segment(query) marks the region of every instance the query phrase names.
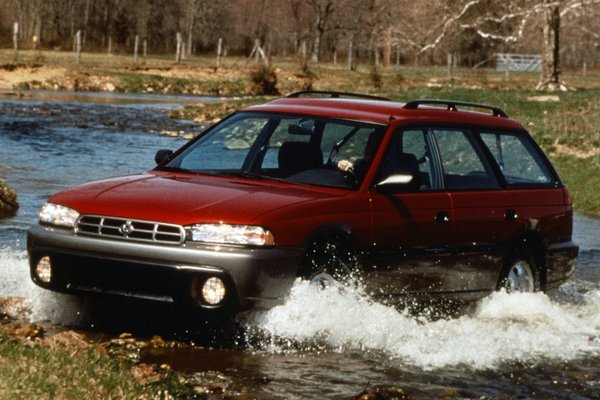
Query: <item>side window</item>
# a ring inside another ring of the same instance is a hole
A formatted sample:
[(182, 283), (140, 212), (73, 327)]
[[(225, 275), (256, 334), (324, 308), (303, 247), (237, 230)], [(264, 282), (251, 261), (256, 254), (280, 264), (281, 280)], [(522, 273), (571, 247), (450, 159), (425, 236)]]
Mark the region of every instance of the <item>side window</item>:
[(414, 177), (407, 187), (407, 191), (423, 191), (432, 189), (432, 171), (430, 150), (426, 138), (426, 131), (419, 129), (397, 131), (393, 136), (379, 168), (377, 177), (377, 181), (381, 181), (392, 175), (399, 174), (408, 174)]
[(525, 135), (513, 133), (501, 132), (489, 133), (485, 132), (479, 135), (492, 154), (509, 185), (529, 185), (533, 184), (538, 185), (543, 185), (552, 184), (554, 180), (553, 175), (544, 161), (538, 150)]
[(324, 154), (331, 155), (331, 162), (334, 164), (341, 160), (347, 160), (354, 163), (365, 158), (365, 151), (370, 137), (377, 129), (373, 127), (357, 127), (334, 124), (329, 124), (324, 128), (322, 147)]
[(438, 146), (442, 163), (444, 182), (446, 188), (451, 190), (470, 189), (482, 189), (499, 188), (499, 185), (490, 167), (473, 139), (466, 130), (450, 129), (432, 129)]

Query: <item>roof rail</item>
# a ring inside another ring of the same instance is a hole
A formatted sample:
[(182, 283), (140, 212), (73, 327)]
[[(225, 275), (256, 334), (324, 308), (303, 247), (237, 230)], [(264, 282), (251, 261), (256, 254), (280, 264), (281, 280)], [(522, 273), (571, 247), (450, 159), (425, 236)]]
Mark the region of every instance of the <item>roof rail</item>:
[(483, 104), (466, 102), (460, 101), (444, 100), (426, 99), (416, 99), (418, 100), (413, 100), (406, 103), (402, 108), (409, 109), (418, 109), (420, 105), (445, 105), (449, 111), (459, 111), (457, 106), (463, 107), (478, 108), (492, 111), (493, 116), (508, 118), (508, 116), (501, 108), (487, 105)]
[(364, 99), (377, 100), (390, 101), (390, 99), (384, 97), (362, 94), (346, 92), (330, 91), (306, 90), (301, 91), (297, 91), (285, 97), (290, 98), (296, 98), (305, 96), (309, 98), (312, 94), (320, 97), (341, 98), (341, 97), (348, 98), (360, 98)]

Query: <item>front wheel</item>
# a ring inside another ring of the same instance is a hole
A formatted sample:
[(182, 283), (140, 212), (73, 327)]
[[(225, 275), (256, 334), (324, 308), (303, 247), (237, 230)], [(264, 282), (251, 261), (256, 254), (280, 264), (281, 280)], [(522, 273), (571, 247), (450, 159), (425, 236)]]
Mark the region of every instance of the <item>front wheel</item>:
[(533, 256), (527, 251), (520, 251), (507, 264), (502, 273), (500, 279), (498, 286), (498, 289), (504, 289), (509, 293), (531, 293), (540, 290), (538, 270), (536, 267)]
[(315, 240), (309, 246), (298, 275), (302, 278), (307, 279), (310, 283), (322, 288), (329, 287), (335, 282), (347, 284), (353, 281), (356, 277), (357, 272), (358, 258), (354, 249), (348, 238), (339, 232), (334, 234), (330, 234)]

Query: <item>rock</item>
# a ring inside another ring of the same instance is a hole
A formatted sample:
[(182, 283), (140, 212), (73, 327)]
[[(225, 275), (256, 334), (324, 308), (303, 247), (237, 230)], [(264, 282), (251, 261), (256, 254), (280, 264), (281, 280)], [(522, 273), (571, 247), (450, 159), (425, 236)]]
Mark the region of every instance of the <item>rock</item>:
[(135, 380), (144, 386), (161, 381), (165, 375), (165, 371), (160, 369), (161, 368), (154, 364), (149, 364), (142, 363), (134, 365), (130, 370)]
[(162, 130), (160, 133), (161, 136), (177, 137), (178, 133), (175, 131), (166, 130)]
[(239, 139), (236, 138), (229, 140), (226, 142), (224, 147), (229, 150), (238, 150), (247, 149), (251, 146), (250, 145), (249, 143), (242, 139)]
[(5, 298), (0, 298), (0, 317), (5, 316), (11, 319), (16, 319), (28, 315), (31, 311), (31, 305), (25, 297), (9, 297)]
[(382, 385), (384, 386), (373, 386), (368, 388), (356, 396), (351, 399), (355, 400), (392, 400), (409, 399), (413, 397), (406, 393), (402, 388), (394, 386)]
[(85, 339), (84, 336), (76, 332), (70, 330), (61, 332), (42, 340), (41, 343), (46, 346), (50, 348), (55, 350), (59, 349), (64, 350), (70, 353), (70, 354), (74, 354), (87, 349), (91, 346)]
[(34, 324), (31, 324), (24, 320), (14, 320), (7, 323), (3, 326), (5, 332), (12, 337), (24, 343), (31, 343), (32, 340), (41, 337), (43, 334), (43, 329)]
[(528, 101), (545, 102), (560, 102), (560, 97), (557, 95), (543, 95), (539, 96), (531, 96), (527, 98)]
[(15, 215), (19, 207), (17, 198), (17, 194), (15, 190), (7, 186), (4, 182), (0, 181), (0, 219), (5, 218), (11, 217)]

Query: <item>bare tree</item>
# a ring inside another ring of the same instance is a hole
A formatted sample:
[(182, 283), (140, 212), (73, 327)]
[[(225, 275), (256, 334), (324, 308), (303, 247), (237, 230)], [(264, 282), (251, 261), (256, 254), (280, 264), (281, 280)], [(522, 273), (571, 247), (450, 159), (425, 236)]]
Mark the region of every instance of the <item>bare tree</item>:
[(490, 2), (486, 0), (468, 0), (460, 3), (460, 7), (452, 12), (445, 4), (440, 6), (431, 13), (435, 15), (447, 15), (432, 30), (425, 41), (421, 41), (412, 33), (420, 30), (404, 30), (400, 27), (396, 27), (397, 41), (407, 44), (414, 48), (417, 55), (434, 51), (441, 48), (450, 48), (449, 43), (465, 43), (455, 39), (469, 31), (488, 43), (498, 43), (508, 46), (515, 45), (524, 39), (526, 34), (531, 34), (531, 26), (540, 26), (542, 33), (542, 68), (537, 88), (541, 90), (563, 90), (566, 86), (561, 82), (560, 51), (560, 40), (561, 20), (567, 15), (577, 16), (583, 7), (597, 8), (600, 0), (524, 0), (518, 3), (510, 2)]
[(184, 34), (188, 53), (213, 52), (221, 36), (229, 53), (249, 54), (257, 38), (268, 57), (272, 54), (284, 55), (302, 50), (314, 61), (321, 61), (325, 52), (331, 53), (336, 61), (338, 53), (347, 53), (349, 64), (353, 66), (360, 60), (376, 61), (381, 55), (384, 65), (389, 65), (392, 49), (396, 50), (397, 59), (444, 64), (448, 56), (461, 65), (482, 65), (497, 52), (539, 52), (543, 46), (544, 66), (539, 82), (540, 89), (562, 89), (561, 66), (600, 66), (600, 34), (597, 21), (600, 16), (600, 0), (531, 0), (509, 1), (483, 0), (307, 0), (175, 0), (167, 2), (160, 0), (2, 0), (0, 4), (0, 44), (6, 47), (12, 46), (12, 24), (18, 21), (20, 46), (25, 49), (31, 46), (33, 35), (37, 37), (37, 46), (69, 49), (76, 31), (81, 29), (86, 50), (110, 49), (118, 52), (131, 49), (136, 35), (151, 44), (153, 52), (173, 53), (177, 31)]
[(314, 62), (318, 62), (320, 57), (322, 37), (325, 31), (325, 27), (331, 15), (335, 8), (334, 0), (308, 0), (309, 3), (314, 11), (315, 15), (314, 36), (313, 49), (311, 59)]
[(552, 2), (548, 0), (543, 0), (544, 9), (543, 14), (544, 21), (542, 39), (542, 53), (543, 60), (541, 70), (540, 79), (536, 89), (545, 89), (550, 91), (559, 90), (566, 90), (566, 86), (560, 80), (561, 71), (560, 64), (560, 29), (561, 21), (560, 8), (561, 2)]

